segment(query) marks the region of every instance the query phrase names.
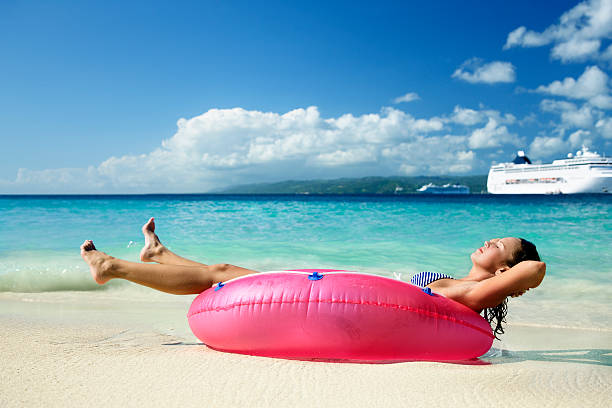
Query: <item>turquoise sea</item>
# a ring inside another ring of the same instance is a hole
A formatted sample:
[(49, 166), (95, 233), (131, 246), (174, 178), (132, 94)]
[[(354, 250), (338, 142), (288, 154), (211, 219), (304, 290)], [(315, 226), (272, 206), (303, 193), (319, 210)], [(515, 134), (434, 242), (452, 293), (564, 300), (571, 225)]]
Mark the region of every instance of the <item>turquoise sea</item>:
[(79, 255), (79, 245), (86, 239), (93, 239), (97, 248), (117, 257), (137, 261), (142, 243), (141, 226), (151, 215), (156, 218), (157, 232), (164, 244), (181, 255), (206, 263), (230, 263), (262, 271), (299, 268), (335, 268), (368, 272), (408, 280), (414, 273), (424, 270), (444, 272), (457, 277), (465, 276), (471, 265), (469, 255), (487, 239), (517, 235), (534, 242), (547, 266), (547, 275), (542, 285), (510, 303), (509, 323), (514, 324), (608, 330), (612, 321), (612, 195), (538, 196), (504, 196), (482, 195), (452, 196), (313, 196), (167, 195), (115, 195), (111, 196), (0, 196), (0, 292), (88, 291), (92, 290), (123, 291), (131, 296), (147, 296), (152, 290), (113, 280), (109, 285), (99, 286), (92, 281), (87, 267)]

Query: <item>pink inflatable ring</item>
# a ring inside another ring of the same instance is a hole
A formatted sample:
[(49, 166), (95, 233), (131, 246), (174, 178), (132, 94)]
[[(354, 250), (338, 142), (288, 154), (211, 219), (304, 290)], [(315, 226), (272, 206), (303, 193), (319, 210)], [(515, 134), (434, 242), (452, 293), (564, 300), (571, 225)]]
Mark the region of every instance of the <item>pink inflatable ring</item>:
[(452, 300), (401, 281), (380, 276), (343, 271), (313, 269), (253, 274), (220, 283), (198, 295), (189, 309), (188, 319), (191, 330), (205, 345), (220, 351), (271, 357), (311, 360), (343, 360), (363, 362), (392, 362), (418, 360), (442, 361), (471, 359), (480, 356), (489, 350), (494, 337), (488, 322), (471, 309)]

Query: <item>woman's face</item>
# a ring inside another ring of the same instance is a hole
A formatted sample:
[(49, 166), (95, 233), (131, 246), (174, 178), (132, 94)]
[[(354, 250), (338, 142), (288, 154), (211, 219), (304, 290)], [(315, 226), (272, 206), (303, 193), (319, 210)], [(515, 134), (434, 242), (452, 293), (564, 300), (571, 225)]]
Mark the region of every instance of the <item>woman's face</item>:
[(503, 267), (507, 267), (517, 250), (520, 249), (521, 243), (518, 238), (508, 237), (504, 238), (496, 238), (485, 242), (483, 246), (479, 248), (471, 254), (471, 259), (474, 265), (477, 265), (493, 273)]

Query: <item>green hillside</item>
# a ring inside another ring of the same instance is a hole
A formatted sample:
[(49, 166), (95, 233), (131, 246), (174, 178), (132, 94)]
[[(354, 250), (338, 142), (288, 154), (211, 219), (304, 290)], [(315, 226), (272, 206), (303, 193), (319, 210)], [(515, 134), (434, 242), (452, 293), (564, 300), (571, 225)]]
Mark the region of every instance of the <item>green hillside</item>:
[(417, 189), (426, 184), (431, 183), (441, 185), (449, 183), (454, 184), (462, 184), (468, 186), (472, 193), (486, 193), (486, 175), (478, 175), (476, 176), (427, 176), (405, 177), (381, 177), (345, 178), (330, 180), (291, 180), (273, 183), (264, 183), (234, 186), (217, 192), (228, 194), (408, 194), (415, 193)]

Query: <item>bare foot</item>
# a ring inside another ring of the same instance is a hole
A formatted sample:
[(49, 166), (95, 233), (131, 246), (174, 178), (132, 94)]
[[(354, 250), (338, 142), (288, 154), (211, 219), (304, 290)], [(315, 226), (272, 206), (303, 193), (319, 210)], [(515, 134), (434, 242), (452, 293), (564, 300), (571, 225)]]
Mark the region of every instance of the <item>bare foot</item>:
[(140, 253), (140, 257), (141, 261), (146, 262), (155, 262), (155, 258), (159, 256), (166, 249), (160, 241), (158, 237), (155, 233), (155, 225), (154, 218), (150, 218), (148, 222), (143, 225), (142, 230), (145, 239), (145, 243)]
[(91, 240), (86, 240), (81, 246), (81, 256), (90, 267), (90, 271), (95, 281), (99, 284), (103, 284), (112, 278), (111, 273), (111, 265), (110, 261), (112, 257), (102, 252), (97, 250)]

